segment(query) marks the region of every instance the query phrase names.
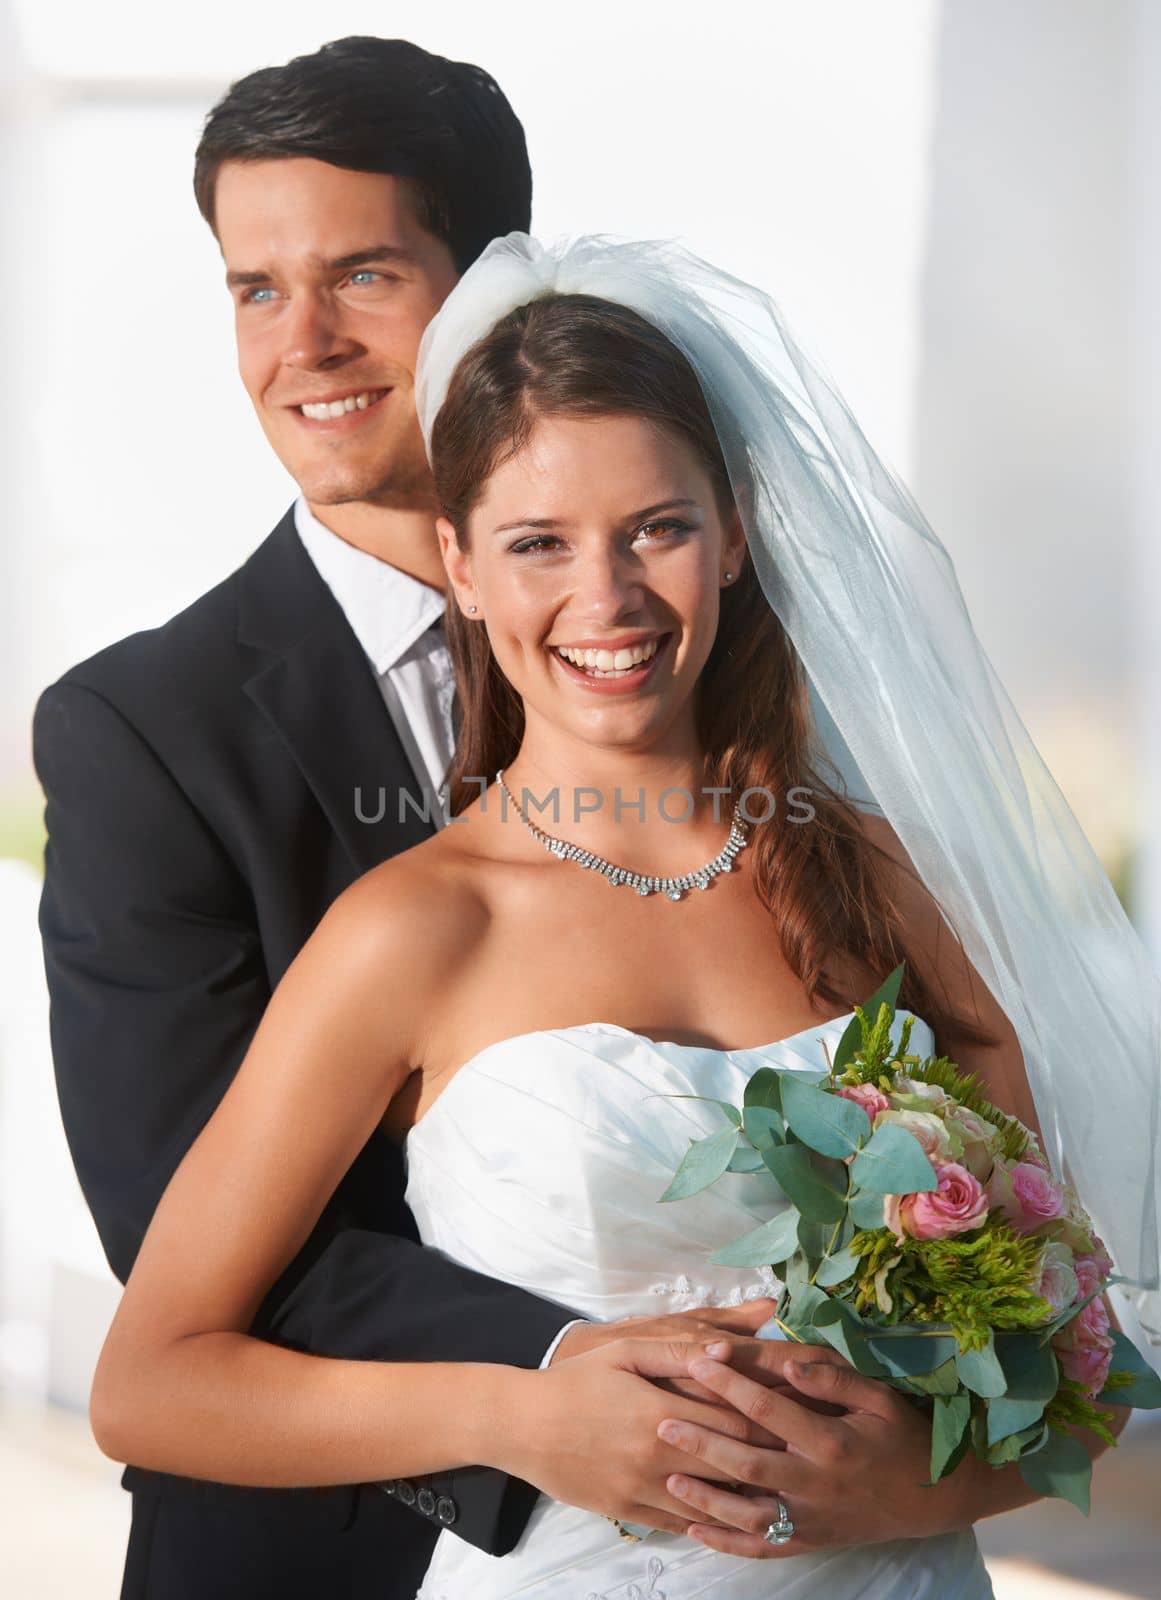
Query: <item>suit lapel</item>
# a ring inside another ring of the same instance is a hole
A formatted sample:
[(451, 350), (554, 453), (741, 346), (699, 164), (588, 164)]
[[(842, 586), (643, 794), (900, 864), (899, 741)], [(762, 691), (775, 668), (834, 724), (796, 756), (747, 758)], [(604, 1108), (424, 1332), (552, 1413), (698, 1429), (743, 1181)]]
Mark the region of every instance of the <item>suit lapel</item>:
[(400, 791), (407, 790), (420, 806), (422, 793), (363, 652), (338, 605), (299, 540), (290, 511), (241, 571), (239, 641), (262, 652), (266, 658), (245, 685), (245, 692), (278, 731), (357, 870), (364, 871), (431, 835), (436, 827), (409, 805), (400, 810)]

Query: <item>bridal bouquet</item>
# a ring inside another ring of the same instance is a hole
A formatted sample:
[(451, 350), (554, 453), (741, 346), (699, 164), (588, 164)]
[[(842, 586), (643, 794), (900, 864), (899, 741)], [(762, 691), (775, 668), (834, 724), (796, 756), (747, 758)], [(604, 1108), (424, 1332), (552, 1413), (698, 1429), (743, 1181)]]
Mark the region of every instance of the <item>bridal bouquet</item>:
[(1102, 1403), (1151, 1408), (1161, 1406), (1161, 1381), (1127, 1338), (1112, 1329), (1101, 1296), (1114, 1267), (1072, 1187), (1056, 1182), (1032, 1132), (985, 1100), (976, 1081), (944, 1057), (921, 1058), (908, 1050), (914, 1018), (904, 1017), (897, 1049), (890, 1035), (904, 969), (901, 965), (852, 1019), (824, 1076), (761, 1067), (748, 1082), (741, 1107), (718, 1101), (728, 1121), (722, 1132), (692, 1143), (662, 1200), (687, 1198), (731, 1173), (769, 1173), (790, 1206), (711, 1257), (719, 1265), (774, 1268), (785, 1285), (769, 1335), (834, 1346), (859, 1372), (888, 1382), (932, 1407), (931, 1482), (954, 1470), (968, 1448), (996, 1467), (1015, 1461), (1038, 1494), (1064, 1497), (1088, 1513), (1091, 1458), (1067, 1427), (1079, 1424), (1115, 1444)]

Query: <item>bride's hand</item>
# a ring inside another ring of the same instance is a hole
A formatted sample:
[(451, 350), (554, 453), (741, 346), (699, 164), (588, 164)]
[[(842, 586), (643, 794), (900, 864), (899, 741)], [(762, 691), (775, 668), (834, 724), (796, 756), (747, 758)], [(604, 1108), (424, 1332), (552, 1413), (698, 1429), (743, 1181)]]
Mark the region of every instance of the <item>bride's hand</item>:
[(693, 1427), (710, 1427), (740, 1444), (760, 1444), (769, 1440), (764, 1431), (735, 1410), (663, 1392), (656, 1380), (680, 1378), (687, 1373), (693, 1341), (679, 1332), (678, 1337), (621, 1338), (537, 1372), (514, 1374), (505, 1416), (494, 1421), (504, 1435), (497, 1455), (494, 1427), (490, 1463), (529, 1482), (553, 1498), (624, 1521), (684, 1534), (694, 1514), (666, 1489), (666, 1478), (689, 1469), (689, 1456), (658, 1438), (661, 1421), (672, 1416)]

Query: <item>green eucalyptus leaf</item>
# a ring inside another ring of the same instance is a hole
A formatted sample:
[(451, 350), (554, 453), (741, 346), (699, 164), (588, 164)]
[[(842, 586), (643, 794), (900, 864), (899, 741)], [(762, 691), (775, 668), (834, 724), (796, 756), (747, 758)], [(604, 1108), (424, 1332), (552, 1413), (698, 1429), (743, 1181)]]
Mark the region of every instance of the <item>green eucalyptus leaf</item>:
[(953, 1356), (927, 1373), (910, 1372), (906, 1381), (917, 1391), (931, 1396), (940, 1395), (953, 1395), (962, 1391)]
[(830, 1315), (826, 1308), (832, 1304), (831, 1298), (821, 1289), (814, 1284), (807, 1282), (791, 1298), (791, 1313), (796, 1323), (813, 1327), (820, 1326), (819, 1318), (829, 1319)]
[(897, 1005), (898, 997), (906, 966), (905, 962), (899, 964), (889, 975), (875, 992), (863, 1005), (863, 1009), (868, 1017), (873, 1023), (877, 1018), (881, 1004), (886, 1004), (893, 1018)]
[(856, 1014), (846, 1026), (837, 1046), (832, 1061), (832, 1073), (837, 1076), (842, 1073), (862, 1045), (862, 1025)]
[(1005, 1394), (1007, 1383), (1004, 1371), (996, 1355), (994, 1335), (989, 1331), (987, 1344), (979, 1350), (959, 1351), (955, 1357), (958, 1374), (965, 1387), (984, 1398), (991, 1399)]
[(845, 1211), (845, 1197), (828, 1185), (812, 1164), (809, 1151), (804, 1144), (772, 1146), (761, 1151), (763, 1161), (787, 1196), (806, 1218), (812, 1221), (835, 1223), (840, 1220)]
[(758, 1151), (785, 1141), (785, 1125), (778, 1111), (772, 1108), (760, 1105), (752, 1106), (748, 1105), (744, 1108), (742, 1126), (746, 1136)]
[(711, 1097), (689, 1094), (673, 1094), (665, 1098), (693, 1100), (718, 1106), (725, 1114), (735, 1128), (740, 1128), (742, 1124), (742, 1113), (733, 1103)]
[(931, 1481), (935, 1485), (952, 1467), (952, 1460), (966, 1443), (968, 1426), (971, 1419), (971, 1403), (969, 1395), (959, 1393), (952, 1395), (939, 1395), (935, 1396), (932, 1428)]
[(884, 1226), (884, 1195), (871, 1191), (856, 1190), (848, 1202), (848, 1216), (856, 1227), (866, 1230), (874, 1230)]
[(925, 1333), (908, 1333), (901, 1330), (884, 1330), (870, 1336), (869, 1343), (876, 1358), (881, 1361), (891, 1375), (912, 1377), (932, 1372), (956, 1358), (957, 1344), (953, 1334)]
[(661, 1197), (661, 1201), (672, 1201), (686, 1198), (704, 1189), (720, 1178), (729, 1166), (736, 1149), (740, 1135), (738, 1129), (731, 1127), (719, 1133), (694, 1142), (686, 1152), (669, 1187)]
[(824, 1297), (825, 1303), (816, 1307), (812, 1317), (812, 1326), (824, 1336), (829, 1344), (841, 1354), (863, 1375), (882, 1379), (888, 1376), (887, 1369), (876, 1358), (867, 1341), (867, 1335), (875, 1326), (865, 1322), (842, 1300), (832, 1297)]
[(906, 1194), (931, 1191), (939, 1187), (935, 1172), (917, 1138), (897, 1124), (884, 1123), (877, 1128), (851, 1164), (851, 1181), (859, 1188), (882, 1194)]
[(1104, 1403), (1147, 1409), (1161, 1408), (1161, 1379), (1127, 1337), (1118, 1330), (1110, 1330), (1114, 1344), (1110, 1372), (1129, 1372), (1133, 1377), (1132, 1384), (1102, 1391), (1097, 1397), (1097, 1404)]
[(1041, 1449), (1020, 1458), (1019, 1469), (1026, 1482), (1038, 1495), (1062, 1498), (1074, 1504), (1085, 1514), (1089, 1514), (1092, 1462), (1084, 1445), (1071, 1434), (1050, 1430), (1050, 1437)]
[(989, 1447), (984, 1458), (990, 1465), (1001, 1466), (1009, 1464), (1042, 1447), (1050, 1430), (1042, 1420), (1037, 1420), (1024, 1429), (1005, 1436)]
[(1041, 1424), (1046, 1401), (1034, 1399), (1014, 1399), (1005, 1395), (988, 1400), (986, 1407), (989, 1446)]
[(823, 1287), (834, 1287), (847, 1281), (857, 1269), (860, 1258), (844, 1248), (824, 1257), (815, 1275), (815, 1283)]
[(758, 1171), (765, 1171), (763, 1160), (760, 1152), (748, 1146), (739, 1144), (726, 1170), (731, 1173), (752, 1173)]
[(833, 1231), (833, 1224), (815, 1221), (801, 1216), (797, 1230), (799, 1242), (806, 1257), (811, 1272), (817, 1267), (827, 1250)]
[(798, 1213), (791, 1207), (739, 1239), (713, 1253), (709, 1259), (715, 1264), (741, 1267), (778, 1265), (792, 1255), (798, 1245), (797, 1231)]
[(800, 1247), (785, 1263), (781, 1271), (782, 1280), (792, 1303), (794, 1302), (798, 1293), (806, 1287), (809, 1279), (811, 1268), (804, 1252)]
[(870, 1119), (862, 1107), (847, 1099), (815, 1087), (793, 1074), (785, 1073), (782, 1077), (782, 1110), (787, 1124), (804, 1144), (823, 1155), (840, 1159), (855, 1153), (871, 1133)]
[(758, 1107), (780, 1112), (781, 1108), (781, 1085), (779, 1075), (775, 1070), (769, 1067), (762, 1067), (755, 1072), (748, 1082), (744, 1092), (743, 1101), (745, 1108)]
[(1056, 1356), (1051, 1348), (1042, 1344), (1035, 1333), (1004, 1332), (996, 1335), (994, 1342), (995, 1353), (1006, 1379), (1005, 1399), (1011, 1400), (1048, 1402), (1059, 1389), (1060, 1376)]

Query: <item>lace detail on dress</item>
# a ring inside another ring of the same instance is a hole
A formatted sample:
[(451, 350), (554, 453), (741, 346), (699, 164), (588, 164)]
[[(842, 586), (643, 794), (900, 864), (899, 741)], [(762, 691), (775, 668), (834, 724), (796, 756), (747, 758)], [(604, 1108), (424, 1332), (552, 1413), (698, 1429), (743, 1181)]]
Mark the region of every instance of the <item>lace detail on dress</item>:
[(679, 1309), (689, 1309), (699, 1306), (734, 1307), (762, 1298), (777, 1298), (782, 1284), (769, 1266), (755, 1269), (758, 1282), (745, 1286), (738, 1285), (725, 1295), (706, 1284), (695, 1284), (685, 1273), (670, 1281), (661, 1281), (650, 1285), (649, 1292), (654, 1295), (665, 1296), (674, 1301), (683, 1301), (688, 1303)]
[(601, 1594), (591, 1590), (585, 1600), (667, 1600), (665, 1592), (657, 1587), (657, 1582), (664, 1572), (663, 1562), (656, 1555), (649, 1560), (646, 1573), (647, 1587), (643, 1588), (640, 1583), (634, 1581), (607, 1591)]

